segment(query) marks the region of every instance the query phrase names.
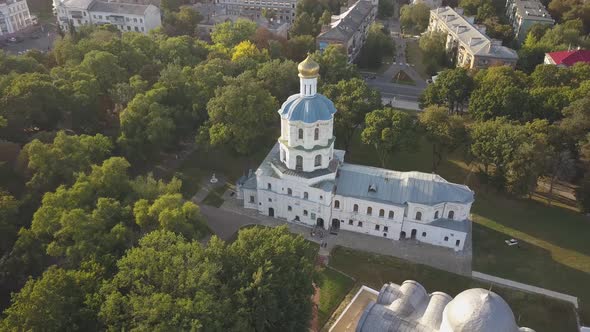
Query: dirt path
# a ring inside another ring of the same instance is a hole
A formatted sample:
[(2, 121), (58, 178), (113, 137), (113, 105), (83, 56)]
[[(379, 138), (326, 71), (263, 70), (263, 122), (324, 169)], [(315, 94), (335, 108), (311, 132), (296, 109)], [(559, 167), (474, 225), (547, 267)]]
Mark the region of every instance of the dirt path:
[(312, 298), (312, 318), (310, 324), (310, 331), (317, 332), (319, 332), (321, 327), (319, 325), (319, 311), (320, 295), (320, 291), (319, 287), (317, 287), (315, 283), (313, 284), (314, 290), (314, 294)]

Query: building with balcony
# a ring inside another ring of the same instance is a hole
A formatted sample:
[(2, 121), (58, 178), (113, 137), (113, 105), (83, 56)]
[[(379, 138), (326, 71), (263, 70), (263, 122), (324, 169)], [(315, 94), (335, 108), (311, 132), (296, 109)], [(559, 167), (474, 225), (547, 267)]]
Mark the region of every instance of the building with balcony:
[(409, 239), (461, 251), (471, 230), (470, 210), (475, 194), (466, 186), (448, 182), (436, 174), (416, 172), (400, 172), (378, 168), (351, 164), (344, 161), (345, 151), (334, 149), (335, 137), (333, 133), (334, 116), (337, 111), (332, 101), (317, 92), (318, 64), (308, 58), (299, 64), (300, 92), (289, 97), (278, 110), (281, 120), (281, 136), (254, 174), (242, 177), (237, 184), (238, 198), (243, 200), (244, 207), (257, 210), (261, 214), (331, 231), (347, 230), (389, 239), (393, 241)]
[(506, 15), (512, 25), (515, 35), (515, 39), (520, 45), (524, 42), (530, 28), (535, 24), (553, 25), (555, 22), (552, 18), (543, 4), (538, 0), (506, 0)]
[(150, 3), (139, 3), (111, 2), (92, 0), (54, 0), (54, 8), (61, 30), (68, 31), (71, 27), (76, 28), (83, 25), (90, 24), (100, 25), (107, 24), (111, 24), (116, 27), (121, 31), (131, 31), (144, 33), (161, 26), (161, 20), (160, 9), (156, 6)]
[(263, 18), (263, 10), (266, 12), (267, 18), (271, 18), (279, 24), (286, 23), (291, 23), (295, 18), (297, 0), (216, 0), (216, 4), (221, 5), (228, 15), (233, 15), (251, 18), (253, 20)]
[(464, 17), (462, 8), (454, 9), (450, 7), (441, 7), (430, 11), (430, 19), (428, 32), (441, 32), (446, 34), (446, 51), (455, 63), (457, 67), (476, 68), (486, 68), (491, 66), (504, 65), (515, 67), (518, 57), (516, 51), (507, 47), (503, 46), (500, 40), (492, 39), (486, 35), (484, 26), (474, 25), (474, 17)]
[(371, 0), (359, 0), (339, 15), (333, 15), (329, 26), (324, 27), (316, 39), (318, 44), (319, 50), (322, 51), (329, 45), (340, 45), (347, 53), (349, 62), (354, 62), (360, 53), (368, 34), (369, 26), (375, 21), (377, 13), (377, 1)]
[(33, 19), (30, 14), (26, 0), (2, 0), (0, 3), (0, 36), (14, 33), (24, 29), (29, 26), (33, 25)]

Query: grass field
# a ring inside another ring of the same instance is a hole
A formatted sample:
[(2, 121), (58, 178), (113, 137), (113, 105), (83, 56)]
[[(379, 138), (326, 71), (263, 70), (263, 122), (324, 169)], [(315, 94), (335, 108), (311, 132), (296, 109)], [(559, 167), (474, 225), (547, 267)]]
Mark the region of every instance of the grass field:
[[(357, 279), (357, 283), (379, 290), (383, 284), (389, 282), (400, 283), (406, 280), (418, 280), (429, 292), (442, 291), (454, 296), (466, 289), (477, 287), (488, 289), (490, 285), (476, 280), (426, 266), (407, 262), (403, 260), (388, 256), (383, 256), (356, 251), (340, 247), (336, 247), (332, 253), (330, 265), (348, 274)], [(571, 304), (555, 300), (538, 295), (530, 294), (514, 290), (493, 286), (493, 290), (505, 299), (511, 307), (519, 324), (532, 328), (539, 332), (573, 332), (577, 330), (576, 318)]]
[(354, 285), (354, 281), (347, 276), (342, 274), (341, 273), (330, 268), (327, 267), (318, 272), (317, 284), (320, 289), (320, 302), (318, 310), (319, 325), (321, 328), (325, 324), (332, 314), (342, 301), (346, 295)]
[[(474, 270), (565, 293), (579, 297), (581, 304), (579, 312), (583, 323), (590, 324), (590, 247), (588, 240), (590, 232), (590, 219), (563, 207), (552, 207), (535, 200), (513, 197), (484, 188), (480, 188), (469, 181), (469, 165), (464, 161), (463, 152), (458, 151), (442, 162), (437, 172), (446, 179), (453, 182), (469, 184), (476, 193), (476, 198), (472, 210), (474, 224), (473, 231), (473, 266)], [(420, 140), (417, 149), (398, 153), (387, 160), (386, 168), (404, 171), (413, 170), (431, 172), (431, 146), (426, 140)], [(347, 161), (372, 166), (380, 166), (374, 149), (361, 143), (358, 134), (351, 144), (350, 152), (346, 155)], [(516, 238), (522, 241), (520, 248), (507, 246), (503, 241), (510, 238)]]

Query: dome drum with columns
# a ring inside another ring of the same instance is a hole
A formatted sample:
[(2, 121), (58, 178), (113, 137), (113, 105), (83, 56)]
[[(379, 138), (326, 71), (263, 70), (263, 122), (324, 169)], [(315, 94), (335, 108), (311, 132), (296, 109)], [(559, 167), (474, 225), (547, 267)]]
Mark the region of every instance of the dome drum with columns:
[(319, 65), (309, 56), (298, 65), (300, 81), (300, 92), (289, 97), (282, 105), (278, 112), (281, 116), (281, 136), (278, 140), (280, 147), (280, 159), (289, 169), (306, 172), (310, 172), (320, 169), (327, 168), (333, 157), (334, 144), (335, 138), (333, 134), (333, 119), (336, 109), (332, 101), (317, 92), (317, 81), (319, 74)]

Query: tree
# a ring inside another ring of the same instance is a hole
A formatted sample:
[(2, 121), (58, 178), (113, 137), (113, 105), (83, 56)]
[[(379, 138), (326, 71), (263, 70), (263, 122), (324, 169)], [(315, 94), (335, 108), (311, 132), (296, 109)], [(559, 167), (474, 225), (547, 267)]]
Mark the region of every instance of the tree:
[(211, 34), (211, 38), (214, 43), (222, 45), (227, 48), (231, 48), (243, 41), (251, 39), (256, 31), (256, 23), (246, 19), (238, 19), (234, 22), (229, 21), (215, 25), (214, 30)]
[(202, 223), (198, 206), (191, 202), (185, 202), (181, 194), (166, 194), (158, 197), (152, 204), (146, 199), (139, 200), (135, 203), (133, 211), (136, 223), (141, 227), (144, 233), (157, 229), (169, 230), (182, 235), (188, 238), (200, 238), (203, 234), (199, 228)]
[(314, 52), (316, 47), (315, 42), (315, 38), (310, 35), (299, 35), (293, 37), (288, 40), (286, 45), (285, 56), (289, 59), (298, 62), (303, 61), (309, 53)]
[(232, 55), (232, 61), (237, 63), (247, 61), (252, 61), (254, 64), (258, 63), (262, 63), (269, 60), (268, 52), (266, 49), (260, 50), (251, 41), (247, 40), (241, 42), (233, 48)]
[(202, 18), (198, 11), (194, 10), (191, 6), (181, 6), (178, 12), (174, 12), (168, 11), (164, 13), (163, 29), (168, 36), (177, 36), (181, 35), (194, 36), (197, 34), (197, 25), (201, 22)]
[(18, 217), (18, 213), (20, 202), (7, 192), (0, 191), (0, 256), (4, 255), (11, 247), (15, 239), (19, 226)]
[(414, 120), (409, 114), (389, 108), (385, 109), (372, 111), (366, 115), (365, 122), (365, 127), (361, 134), (361, 139), (364, 144), (371, 145), (376, 149), (382, 167), (386, 167), (386, 162), (395, 152), (412, 149), (415, 145), (417, 138)]
[(575, 192), (577, 202), (581, 212), (586, 213), (590, 213), (590, 172), (586, 172), (578, 187)]
[(482, 4), (482, 0), (460, 0), (459, 3), (459, 7), (463, 9), (464, 10), (464, 14), (468, 16), (475, 16), (477, 13), (478, 9)]
[(420, 101), (423, 106), (436, 105), (444, 105), (452, 112), (458, 113), (462, 111), (474, 88), (474, 81), (467, 69), (463, 68), (455, 68), (442, 71), (438, 75), (436, 81), (429, 85), (427, 87), (421, 96)]
[(335, 84), (329, 84), (324, 86), (322, 91), (329, 99), (333, 101), (339, 114), (335, 117), (335, 127), (338, 137), (342, 139), (344, 147), (347, 151), (355, 132), (363, 123), (367, 114), (372, 111), (378, 109), (381, 105), (381, 97), (378, 91), (374, 90), (368, 86), (364, 80), (358, 78), (354, 78), (349, 80), (343, 80)]
[(166, 38), (160, 41), (159, 46), (159, 57), (163, 63), (173, 64), (180, 66), (194, 66), (205, 59), (209, 52), (207, 44), (204, 42), (185, 35), (176, 37)]
[(430, 8), (426, 5), (422, 3), (411, 5), (405, 5), (401, 7), (400, 12), (400, 22), (401, 26), (404, 31), (410, 31), (414, 33), (421, 33), (425, 31), (428, 26), (429, 22), (430, 14)]
[(291, 35), (296, 36), (306, 35), (317, 36), (320, 31), (320, 25), (311, 15), (306, 12), (304, 12), (296, 16), (291, 27), (290, 32)]
[(84, 60), (80, 64), (80, 68), (93, 75), (97, 79), (102, 91), (106, 93), (114, 84), (120, 82), (125, 79), (125, 72), (118, 64), (118, 58), (114, 55), (108, 52), (102, 51), (91, 51), (84, 56)]
[(544, 153), (547, 159), (546, 168), (544, 174), (549, 180), (549, 190), (547, 199), (550, 206), (552, 204), (554, 184), (556, 180), (566, 181), (571, 179), (575, 173), (575, 161), (568, 149), (561, 149), (554, 147), (550, 147), (550, 149), (545, 149)]
[(55, 189), (59, 185), (72, 183), (77, 173), (87, 171), (91, 165), (102, 161), (108, 157), (113, 147), (109, 139), (101, 134), (94, 136), (83, 135), (79, 136), (68, 136), (65, 132), (60, 131), (51, 144), (45, 144), (38, 140), (34, 140), (23, 148), (23, 152), (27, 159), (27, 167), (32, 172), (32, 176), (30, 180), (27, 184), (30, 188), (39, 193)]
[(373, 23), (369, 28), (366, 40), (361, 50), (359, 61), (359, 66), (367, 68), (376, 68), (380, 67), (384, 56), (390, 55), (394, 54), (395, 46), (391, 37), (385, 33), (383, 25), (379, 23)]
[(317, 51), (311, 56), (320, 66), (320, 71), (321, 83), (328, 84), (336, 83), (342, 80), (346, 80), (354, 78), (360, 78), (360, 76), (354, 65), (349, 63), (346, 53), (342, 47), (337, 45), (330, 45), (322, 52)]
[(277, 59), (262, 63), (257, 71), (256, 76), (260, 81), (266, 90), (268, 90), (278, 101), (283, 102), (287, 99), (287, 97), (297, 92), (299, 87), (299, 81), (297, 77), (298, 72), (296, 63), (289, 60), (280, 60)]
[(578, 19), (582, 20), (586, 33), (590, 33), (590, 5), (586, 2), (582, 0), (553, 0), (549, 2), (548, 8), (553, 18), (559, 21), (565, 21), (574, 19)]
[(216, 90), (215, 97), (211, 99), (207, 105), (209, 120), (206, 129), (208, 133), (209, 143), (213, 145), (228, 145), (239, 154), (250, 154), (262, 143), (266, 141), (269, 133), (273, 132), (272, 125), (274, 117), (274, 111), (279, 107), (276, 99), (262, 87), (261, 83), (251, 80), (243, 80), (235, 79), (229, 81), (227, 85)]
[(467, 138), (467, 134), (464, 121), (460, 116), (454, 115), (449, 115), (449, 109), (439, 106), (428, 106), (419, 116), (419, 122), (426, 132), (426, 136), (432, 145), (432, 171), (435, 172), (442, 161), (447, 154), (452, 152), (457, 149), (460, 145), (464, 144)]
[(590, 98), (587, 97), (573, 102), (562, 110), (562, 113), (564, 117), (560, 124), (560, 126), (570, 137), (576, 141), (580, 141), (590, 130)]
[(446, 46), (446, 34), (439, 32), (430, 32), (422, 35), (419, 40), (419, 47), (423, 53), (423, 62), (429, 75), (434, 75), (438, 71), (440, 67), (445, 65), (447, 61)]
[(39, 279), (29, 279), (23, 288), (11, 298), (11, 306), (5, 310), (5, 318), (0, 324), (3, 330), (21, 331), (28, 330), (61, 331), (72, 330), (95, 331), (101, 330), (101, 325), (95, 312), (92, 307), (91, 299), (101, 280), (100, 271), (85, 271), (65, 270), (51, 265)]
[(379, 18), (384, 19), (388, 18), (393, 16), (395, 10), (394, 1), (390, 0), (379, 0), (378, 5), (378, 14)]
[(506, 66), (499, 66), (497, 67), (491, 67), (485, 70), (480, 71), (475, 77), (477, 87), (471, 95), (469, 103), (469, 111), (475, 118), (485, 120), (505, 116), (511, 119), (530, 119), (535, 107), (535, 102), (527, 90), (528, 87), (526, 75), (519, 71), (515, 71), (511, 68)]
[(328, 25), (331, 23), (331, 19), (332, 15), (331, 14), (328, 10), (324, 10), (324, 11), (321, 16), (319, 21), (321, 25)]

